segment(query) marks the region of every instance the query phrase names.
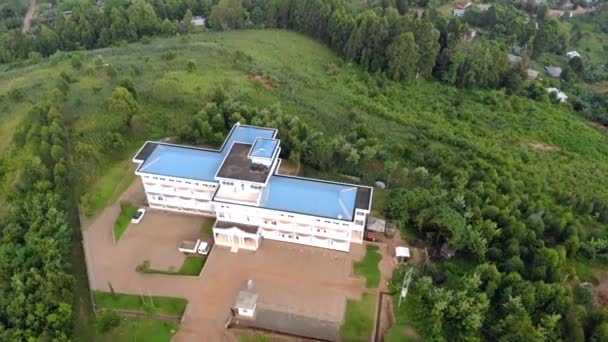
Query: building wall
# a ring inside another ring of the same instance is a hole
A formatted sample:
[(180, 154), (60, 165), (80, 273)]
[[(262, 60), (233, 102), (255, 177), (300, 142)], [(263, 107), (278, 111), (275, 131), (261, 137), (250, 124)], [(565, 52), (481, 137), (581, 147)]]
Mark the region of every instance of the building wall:
[[(220, 184), (194, 180), (178, 179), (169, 177), (144, 174), (140, 174), (148, 203), (151, 208), (203, 215), (216, 216), (219, 220), (261, 226), (261, 234), (264, 238), (338, 250), (349, 251), (351, 243), (363, 243), (363, 233), (367, 212), (356, 209), (354, 222), (332, 219), (279, 211), (233, 203), (228, 203), (212, 201), (213, 195), (218, 188)], [(248, 187), (245, 192), (258, 191)]]
[(261, 235), (265, 238), (345, 251), (349, 250), (351, 242), (356, 243), (362, 243), (363, 232), (366, 213), (359, 210), (355, 222), (344, 221), (278, 211), (262, 208), (245, 206), (231, 203), (212, 202), (213, 209), (218, 219), (227, 221), (260, 226), (262, 230)]

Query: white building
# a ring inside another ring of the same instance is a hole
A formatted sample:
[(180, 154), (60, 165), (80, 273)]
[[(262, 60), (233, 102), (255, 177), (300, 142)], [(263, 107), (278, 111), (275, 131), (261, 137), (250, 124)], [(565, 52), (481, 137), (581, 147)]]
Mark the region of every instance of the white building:
[(570, 51), (566, 53), (566, 55), (569, 59), (577, 57), (579, 58), (581, 57), (579, 53), (576, 51)]
[(201, 27), (205, 26), (205, 18), (204, 18), (200, 16), (194, 16), (191, 21), (191, 24), (195, 27)]
[(141, 177), (149, 206), (153, 208), (218, 217), (213, 228), (215, 244), (238, 248), (256, 250), (264, 238), (345, 251), (350, 251), (350, 243), (362, 243), (364, 226), (371, 207), (372, 187), (282, 175), (278, 173), (280, 162), (280, 141), (276, 139), (277, 130), (236, 124), (219, 150), (215, 150), (147, 141), (132, 160), (139, 165), (135, 173)]
[(565, 93), (558, 89), (553, 87), (551, 87), (546, 89), (548, 93), (553, 94), (555, 94), (557, 99), (560, 103), (566, 102), (568, 100), (568, 96)]

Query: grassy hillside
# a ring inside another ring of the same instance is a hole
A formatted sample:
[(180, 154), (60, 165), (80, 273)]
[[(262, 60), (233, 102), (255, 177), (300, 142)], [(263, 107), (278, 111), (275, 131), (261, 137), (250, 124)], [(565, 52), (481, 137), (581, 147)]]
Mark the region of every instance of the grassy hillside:
[[(572, 189), (582, 186), (596, 189), (604, 180), (598, 175), (605, 171), (608, 152), (606, 136), (570, 113), (563, 107), (522, 98), (509, 97), (498, 91), (480, 91), (462, 90), (435, 83), (400, 85), (389, 82), (380, 83), (354, 66), (344, 62), (325, 47), (299, 34), (281, 31), (241, 31), (220, 33), (204, 33), (192, 35), (185, 40), (176, 38), (156, 39), (149, 44), (138, 44), (85, 52), (81, 69), (73, 68), (69, 55), (60, 53), (39, 64), (15, 70), (6, 70), (0, 77), (0, 103), (0, 148), (5, 148), (10, 141), (10, 133), (34, 102), (56, 98), (62, 72), (70, 77), (69, 89), (61, 110), (71, 121), (75, 137), (94, 146), (101, 146), (100, 128), (113, 124), (106, 107), (113, 88), (124, 78), (131, 78), (137, 90), (147, 129), (135, 140), (154, 139), (171, 135), (204, 105), (206, 93), (220, 85), (242, 102), (261, 107), (279, 104), (284, 112), (300, 116), (311, 126), (327, 133), (337, 133), (343, 129), (346, 118), (361, 117), (374, 132), (386, 138), (393, 138), (408, 146), (424, 145), (431, 150), (452, 150), (458, 154), (490, 153), (502, 157), (526, 155), (529, 162), (521, 165), (522, 169), (546, 178), (547, 182), (563, 182)], [(87, 177), (82, 177), (85, 188), (90, 187), (102, 173), (87, 169)], [(139, 144), (133, 143), (126, 154), (114, 153), (124, 160)], [(193, 61), (197, 67), (192, 73), (187, 70), (187, 61)], [(555, 170), (567, 171), (564, 179), (554, 177)], [(117, 159), (102, 153), (97, 157), (103, 161)], [(102, 67), (95, 64), (95, 56), (102, 56)], [(537, 143), (550, 145), (549, 150), (543, 150)], [(335, 66), (337, 71), (334, 76), (327, 71)], [(13, 93), (22, 93), (23, 99), (15, 98)], [(538, 162), (547, 166), (538, 169)]]

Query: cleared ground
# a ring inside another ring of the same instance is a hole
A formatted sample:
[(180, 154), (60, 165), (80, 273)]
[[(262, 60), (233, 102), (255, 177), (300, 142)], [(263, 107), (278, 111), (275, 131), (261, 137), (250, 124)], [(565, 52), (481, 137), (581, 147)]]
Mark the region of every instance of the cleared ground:
[[(258, 304), (265, 308), (338, 323), (343, 321), (347, 299), (360, 299), (364, 288), (363, 279), (352, 277), (352, 262), (363, 258), (364, 249), (363, 245), (353, 245), (351, 253), (346, 253), (266, 240), (256, 252), (241, 251), (234, 253), (220, 247), (213, 248), (199, 277), (142, 274), (135, 271), (135, 267), (144, 260), (149, 260), (153, 268), (165, 268), (182, 265), (184, 257), (177, 250), (178, 241), (199, 237), (203, 217), (152, 211), (148, 212), (140, 225), (130, 225), (116, 245), (112, 238), (113, 223), (119, 211), (118, 205), (114, 204), (103, 211), (83, 233), (91, 288), (108, 292), (111, 285), (115, 292), (133, 294), (144, 294), (186, 298), (189, 303), (175, 341), (231, 341), (236, 338), (223, 329), (238, 291), (245, 287), (247, 280), (252, 279), (259, 295)], [(140, 198), (141, 185), (136, 181), (118, 201), (128, 198)]]

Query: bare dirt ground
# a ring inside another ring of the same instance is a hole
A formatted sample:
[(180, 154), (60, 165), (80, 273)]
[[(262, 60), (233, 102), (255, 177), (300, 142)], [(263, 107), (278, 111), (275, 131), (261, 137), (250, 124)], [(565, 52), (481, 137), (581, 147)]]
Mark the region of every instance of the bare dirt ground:
[(543, 143), (529, 143), (528, 145), (533, 148), (537, 150), (546, 151), (559, 151), (560, 149), (559, 147)]
[(91, 289), (109, 291), (109, 283), (117, 293), (144, 294), (185, 298), (189, 303), (178, 332), (173, 341), (235, 341), (236, 337), (224, 330), (224, 325), (230, 314), (230, 309), (239, 291), (244, 288), (249, 278), (254, 281), (260, 305), (285, 312), (342, 323), (347, 299), (359, 299), (364, 289), (364, 280), (352, 276), (352, 262), (364, 258), (364, 245), (352, 245), (351, 254), (275, 241), (264, 240), (257, 252), (241, 251), (232, 254), (229, 249), (220, 247), (213, 248), (199, 277), (189, 277), (154, 274), (140, 274), (134, 268), (144, 260), (150, 260), (152, 267), (159, 268), (180, 265), (184, 257), (176, 250), (180, 239), (197, 237), (203, 217), (152, 211), (148, 212), (139, 225), (130, 225), (118, 244), (113, 242), (112, 233), (114, 221), (119, 213), (118, 204), (121, 200), (141, 196), (141, 184), (137, 180), (115, 204), (105, 209), (83, 233), (84, 245)]
[(37, 7), (36, 0), (30, 0), (30, 5), (25, 15), (23, 20), (22, 33), (24, 33), (28, 32), (31, 27), (31, 24)]
[(548, 11), (548, 15), (551, 16), (561, 16), (568, 12), (572, 13), (574, 15), (578, 15), (595, 11), (596, 7), (583, 8), (585, 7), (579, 7), (575, 10), (566, 11), (564, 10), (559, 10), (553, 9)]
[(256, 81), (260, 83), (267, 89), (274, 89), (278, 88), (278, 86), (268, 78), (260, 75), (250, 74), (248, 77), (249, 80)]
[(393, 305), (392, 299), (390, 295), (386, 294), (382, 294), (381, 297), (380, 311), (379, 316), (376, 336), (374, 341), (384, 341), (384, 335), (389, 328), (394, 324)]
[(596, 304), (600, 307), (606, 307), (608, 304), (608, 271), (602, 270), (594, 270), (593, 275), (598, 279), (599, 283), (594, 289), (595, 298)]

